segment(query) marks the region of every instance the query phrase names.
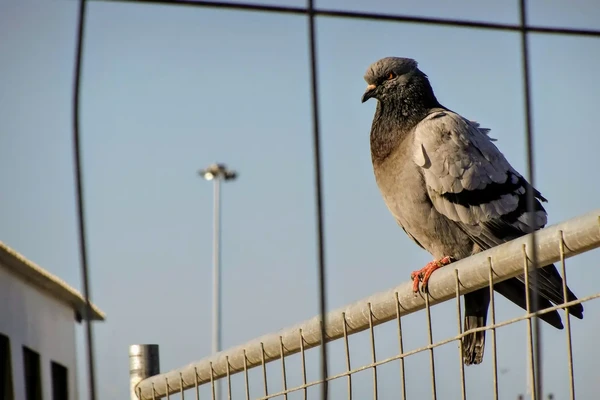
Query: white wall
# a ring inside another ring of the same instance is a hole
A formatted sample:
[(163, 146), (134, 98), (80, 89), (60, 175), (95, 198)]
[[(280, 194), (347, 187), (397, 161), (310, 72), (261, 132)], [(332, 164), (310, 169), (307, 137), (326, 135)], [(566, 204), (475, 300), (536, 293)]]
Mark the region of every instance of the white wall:
[(23, 364), (23, 352), (22, 347), (26, 346), (40, 354), (43, 395), (44, 400), (52, 400), (51, 361), (57, 362), (68, 368), (69, 392), (69, 400), (77, 400), (76, 379), (76, 355), (74, 311), (71, 307), (56, 300), (48, 294), (28, 284), (8, 271), (0, 264), (0, 333), (9, 337), (11, 349), (13, 385), (16, 400), (25, 399), (25, 394)]

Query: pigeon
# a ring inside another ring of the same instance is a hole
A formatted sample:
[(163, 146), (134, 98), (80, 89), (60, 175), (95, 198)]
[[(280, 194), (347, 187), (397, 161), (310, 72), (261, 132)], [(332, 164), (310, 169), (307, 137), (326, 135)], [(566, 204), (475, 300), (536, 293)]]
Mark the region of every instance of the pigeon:
[[(426, 290), (428, 280), (434, 271), (453, 262), (543, 228), (547, 222), (547, 214), (541, 203), (547, 201), (522, 175), (513, 168), (488, 135), (489, 130), (441, 105), (436, 97), (426, 74), (419, 70), (417, 61), (409, 58), (387, 57), (377, 61), (369, 66), (364, 77), (368, 86), (362, 97), (363, 103), (372, 98), (378, 101), (370, 133), (371, 158), (376, 182), (388, 209), (408, 236), (418, 245), (433, 255), (434, 259), (422, 269), (412, 273), (413, 291)], [(564, 303), (562, 278), (553, 264), (539, 268), (537, 286), (528, 288), (530, 295), (538, 294), (538, 310)], [(464, 295), (464, 331), (485, 326), (490, 298), (489, 289), (483, 288)], [(464, 365), (481, 364), (485, 345), (485, 330), (467, 334), (462, 338)], [(521, 275), (493, 285), (495, 290), (520, 307), (526, 309), (525, 276)], [(557, 310), (538, 317), (558, 329), (564, 329)], [(569, 313), (579, 319), (583, 319), (583, 305), (569, 306)], [(527, 211), (527, 193), (531, 189), (535, 197), (535, 209)], [(567, 302), (578, 299), (567, 287)]]

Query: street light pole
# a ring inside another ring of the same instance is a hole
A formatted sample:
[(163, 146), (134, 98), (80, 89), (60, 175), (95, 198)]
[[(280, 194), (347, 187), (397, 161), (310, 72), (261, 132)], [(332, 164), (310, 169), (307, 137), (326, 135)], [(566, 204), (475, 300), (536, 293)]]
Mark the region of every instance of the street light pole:
[[(221, 264), (220, 260), (221, 252), (221, 236), (220, 232), (221, 224), (221, 181), (235, 180), (237, 176), (237, 172), (229, 169), (223, 164), (213, 164), (198, 173), (207, 181), (213, 180), (214, 195), (213, 202), (213, 296), (212, 329), (212, 351), (214, 355), (221, 350)], [(218, 400), (221, 398), (220, 394), (221, 382), (219, 380), (215, 396)]]
[(221, 284), (220, 243), (221, 239), (220, 234), (220, 185), (221, 179), (217, 178), (214, 181), (213, 218), (213, 296), (212, 347), (213, 355), (221, 350)]

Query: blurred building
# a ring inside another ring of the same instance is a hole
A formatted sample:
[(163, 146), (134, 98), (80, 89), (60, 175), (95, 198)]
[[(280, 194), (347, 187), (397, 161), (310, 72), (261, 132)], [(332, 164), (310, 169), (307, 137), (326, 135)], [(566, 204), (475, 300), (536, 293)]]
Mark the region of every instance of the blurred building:
[[(0, 400), (77, 400), (77, 387), (75, 322), (81, 322), (85, 307), (85, 302), (82, 295), (59, 278), (46, 271), (4, 244), (0, 241)], [(92, 310), (92, 320), (103, 321), (105, 317), (102, 311), (93, 305)]]

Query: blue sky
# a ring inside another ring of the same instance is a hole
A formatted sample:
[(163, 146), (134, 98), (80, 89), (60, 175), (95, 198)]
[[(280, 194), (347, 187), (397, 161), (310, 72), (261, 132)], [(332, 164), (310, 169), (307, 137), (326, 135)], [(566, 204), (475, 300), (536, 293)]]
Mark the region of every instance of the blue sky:
[[(93, 300), (108, 314), (107, 322), (95, 326), (99, 398), (124, 398), (128, 392), (128, 344), (159, 343), (164, 372), (210, 354), (212, 187), (197, 176), (196, 171), (214, 161), (224, 162), (241, 172), (238, 180), (223, 187), (223, 343), (226, 348), (313, 316), (318, 312), (307, 25), (303, 17), (177, 7), (93, 2), (88, 7), (82, 93), (82, 132), (86, 205)], [(410, 272), (431, 259), (408, 239), (389, 214), (373, 180), (368, 138), (375, 102), (359, 103), (365, 86), (362, 76), (370, 63), (389, 54), (417, 58), (443, 104), (491, 129), (499, 147), (518, 170), (526, 172), (520, 49), (516, 33), (320, 18), (317, 25), (324, 180), (328, 307), (335, 308), (407, 280)], [(77, 3), (73, 1), (0, 1), (0, 179), (1, 183), (0, 239), (80, 289), (71, 147), (71, 90), (74, 59)], [(594, 210), (599, 204), (600, 142), (596, 120), (600, 89), (596, 66), (600, 63), (600, 39), (531, 35), (536, 185), (547, 199), (550, 224)], [(517, 23), (517, 1), (433, 1), (413, 2), (320, 0), (316, 6)], [(587, 303), (585, 320), (573, 323), (577, 391), (584, 399), (596, 393), (597, 345), (591, 332), (600, 329), (600, 310), (595, 302)], [(512, 399), (526, 390), (524, 323), (498, 331), (501, 398)], [(597, 28), (600, 7), (592, 1), (529, 1), (530, 23), (583, 28)], [(559, 398), (567, 397), (564, 333), (544, 327), (545, 387)], [(600, 276), (595, 266), (597, 251), (570, 260), (569, 284), (580, 297), (595, 293)], [(442, 399), (459, 396), (456, 344), (437, 350), (438, 389)], [(409, 397), (429, 396), (429, 381), (418, 376), (429, 371), (427, 354), (408, 359)], [(491, 399), (490, 347), (484, 365), (467, 369), (468, 394)], [(457, 332), (453, 303), (434, 308), (434, 339), (442, 339)], [(424, 314), (405, 318), (406, 349), (427, 343)], [(397, 396), (398, 365), (381, 367), (380, 398)], [(397, 353), (394, 327), (385, 325), (377, 330), (379, 357)], [(354, 367), (370, 361), (366, 335), (357, 335), (351, 344)], [(371, 396), (370, 373), (360, 373), (355, 379), (355, 397)], [(499, 298), (498, 319), (520, 315), (520, 309)], [(332, 345), (333, 371), (345, 368), (339, 345)], [(280, 385), (278, 366), (272, 366), (272, 391)], [(84, 356), (80, 350), (80, 391), (84, 393)], [(344, 394), (345, 380), (332, 385), (334, 393)], [(300, 1), (271, 3), (302, 5)], [(259, 380), (250, 389), (260, 392)]]

